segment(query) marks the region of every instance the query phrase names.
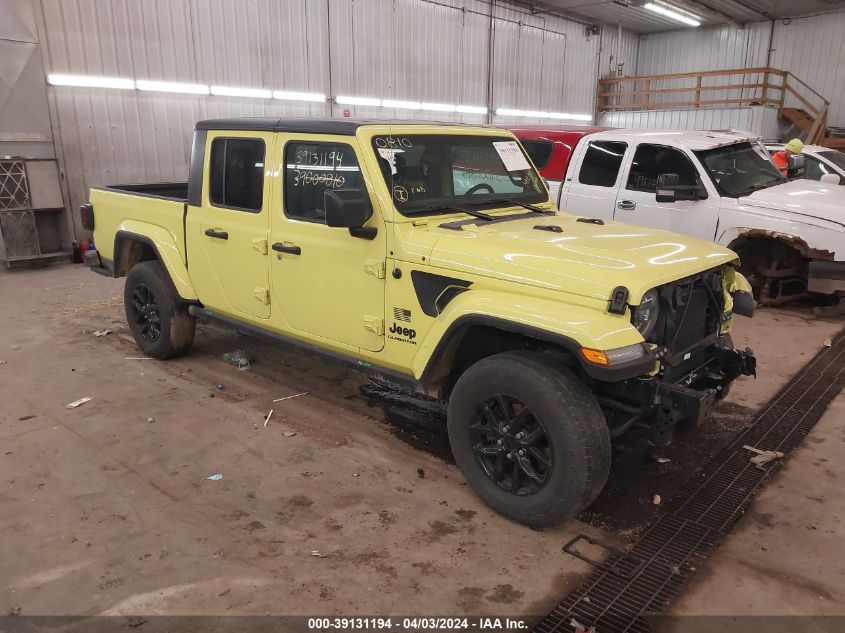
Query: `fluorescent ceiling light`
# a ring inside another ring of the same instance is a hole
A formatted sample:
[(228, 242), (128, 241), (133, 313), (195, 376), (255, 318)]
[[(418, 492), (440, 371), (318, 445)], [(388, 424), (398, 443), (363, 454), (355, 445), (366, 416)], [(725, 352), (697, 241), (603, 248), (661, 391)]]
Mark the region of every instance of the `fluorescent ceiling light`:
[(448, 112), (456, 112), (458, 106), (453, 104), (431, 103), (425, 102), (421, 103), (421, 110), (426, 110)]
[(569, 120), (592, 121), (592, 115), (586, 114), (555, 113), (547, 113), (549, 118)]
[(458, 113), (475, 114), (487, 114), (487, 108), (485, 107), (476, 106), (458, 105), (456, 109)]
[(682, 13), (680, 9), (672, 8), (669, 6), (661, 4), (648, 3), (642, 8), (658, 14), (675, 21), (694, 27), (699, 27), (701, 23), (699, 18), (693, 14)]
[(411, 109), (418, 110), (422, 108), (420, 102), (383, 99), (381, 103), (382, 107), (388, 108), (407, 109)]
[(368, 106), (373, 106), (377, 107), (381, 105), (381, 100), (376, 98), (345, 96), (337, 96), (335, 99), (336, 103), (341, 104)]
[(128, 79), (111, 77), (91, 76), (65, 75), (61, 74), (49, 74), (47, 78), (48, 83), (52, 85), (61, 86), (94, 87), (100, 88), (135, 89), (135, 81)]
[(238, 97), (261, 98), (267, 99), (271, 98), (272, 94), (270, 90), (257, 89), (253, 88), (242, 88), (221, 86), (212, 85), (210, 89), (211, 95)]
[(546, 118), (568, 120), (592, 121), (592, 115), (586, 114), (575, 114), (555, 112), (538, 111), (513, 109), (509, 108), (497, 108), (495, 113), (500, 116), (524, 117), (535, 118)]
[(282, 91), (273, 91), (273, 98), (283, 100), (309, 101), (310, 102), (326, 102), (326, 97), (324, 94), (300, 92)]
[(209, 94), (209, 85), (145, 80), (136, 80), (138, 90), (178, 93), (194, 94), (205, 95)]
[(506, 108), (497, 108), (495, 112), (497, 115), (504, 116), (526, 116), (526, 112), (522, 110)]

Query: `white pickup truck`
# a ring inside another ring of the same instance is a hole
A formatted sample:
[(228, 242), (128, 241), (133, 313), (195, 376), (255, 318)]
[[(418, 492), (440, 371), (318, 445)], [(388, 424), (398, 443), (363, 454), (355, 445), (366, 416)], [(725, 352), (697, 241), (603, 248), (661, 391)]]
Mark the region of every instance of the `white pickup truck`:
[[(775, 305), (814, 293), (828, 294), (835, 305), (845, 293), (845, 187), (803, 179), (786, 179), (773, 164), (765, 147), (757, 138), (739, 133), (696, 131), (642, 130), (560, 127), (512, 127), (556, 195), (559, 208), (573, 214), (655, 227), (711, 240), (735, 250), (761, 304)], [(682, 245), (672, 259), (684, 258)]]

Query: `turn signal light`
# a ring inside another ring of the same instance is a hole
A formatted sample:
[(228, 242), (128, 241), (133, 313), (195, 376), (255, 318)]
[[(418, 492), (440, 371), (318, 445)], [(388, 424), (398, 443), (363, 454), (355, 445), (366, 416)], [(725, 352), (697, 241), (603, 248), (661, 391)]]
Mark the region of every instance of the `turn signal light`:
[(594, 349), (582, 347), (580, 350), (581, 355), (589, 362), (597, 365), (606, 366), (610, 365), (610, 361), (606, 352)]

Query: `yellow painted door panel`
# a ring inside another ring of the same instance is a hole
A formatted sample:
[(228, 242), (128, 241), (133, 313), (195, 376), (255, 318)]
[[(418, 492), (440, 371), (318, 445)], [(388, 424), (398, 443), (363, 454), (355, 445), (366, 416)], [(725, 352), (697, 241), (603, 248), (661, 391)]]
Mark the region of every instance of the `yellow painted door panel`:
[(328, 227), (324, 222), (323, 196), (327, 189), (367, 189), (365, 172), (356, 154), (355, 139), (347, 136), (279, 135), (277, 157), (281, 195), (274, 199), (270, 237), (272, 297), (274, 304), (274, 324), (277, 328), (366, 350), (377, 351), (383, 348), (385, 331), (384, 312), (386, 233), (381, 215), (376, 211), (366, 225), (378, 231), (373, 239), (354, 238), (348, 229)]
[(270, 203), (273, 183), (265, 164), (274, 151), (274, 137), (273, 133), (222, 131), (209, 133), (207, 140), (202, 200), (202, 207), (189, 207), (186, 224), (189, 268), (199, 298), (207, 308), (236, 316), (266, 319), (270, 317), (269, 243)]

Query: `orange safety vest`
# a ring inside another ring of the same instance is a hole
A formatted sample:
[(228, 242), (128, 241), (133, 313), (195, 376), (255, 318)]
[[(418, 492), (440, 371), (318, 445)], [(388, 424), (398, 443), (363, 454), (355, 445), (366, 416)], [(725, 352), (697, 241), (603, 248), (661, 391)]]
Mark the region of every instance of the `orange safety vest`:
[(784, 150), (777, 152), (771, 157), (776, 167), (778, 167), (786, 176), (788, 165), (788, 153)]

